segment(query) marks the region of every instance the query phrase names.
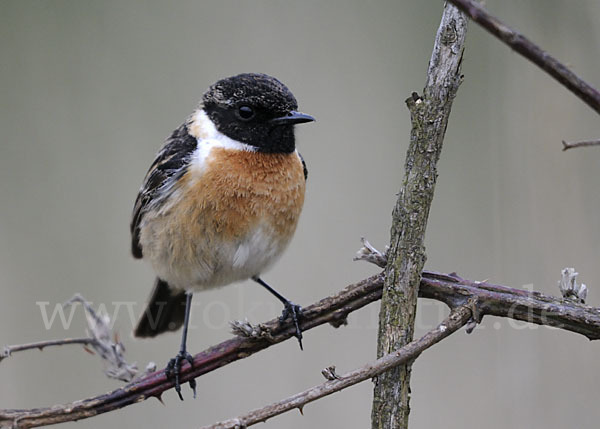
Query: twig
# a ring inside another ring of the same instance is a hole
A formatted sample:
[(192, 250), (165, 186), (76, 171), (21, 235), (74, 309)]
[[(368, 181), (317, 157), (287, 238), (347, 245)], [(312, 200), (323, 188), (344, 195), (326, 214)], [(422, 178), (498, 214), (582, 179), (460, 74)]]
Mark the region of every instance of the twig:
[(563, 144), (563, 151), (574, 148), (583, 147), (596, 146), (600, 146), (600, 140), (581, 141), (577, 142), (567, 142), (563, 140), (562, 142)]
[(136, 363), (128, 364), (125, 359), (124, 355), (125, 349), (122, 343), (118, 340), (116, 335), (112, 338), (112, 332), (110, 328), (110, 320), (107, 314), (98, 314), (86, 300), (81, 295), (77, 294), (64, 304), (71, 305), (75, 302), (79, 302), (83, 305), (88, 325), (87, 334), (95, 340), (91, 344), (92, 348), (100, 357), (104, 364), (104, 373), (111, 378), (127, 382), (131, 381), (136, 375), (138, 371)]
[[(584, 335), (592, 340), (600, 339), (600, 310), (583, 305), (533, 292), (463, 279), (454, 274), (450, 275), (424, 271), (418, 296), (441, 301), (454, 308), (476, 300), (480, 314), (506, 317), (538, 324), (552, 326)], [(17, 410), (0, 410), (0, 426), (27, 428), (83, 419), (124, 407), (152, 397), (160, 398), (163, 392), (173, 387), (173, 382), (165, 377), (162, 370), (150, 374), (114, 391), (94, 397), (48, 408)], [(200, 376), (292, 337), (295, 329), (288, 323), (280, 327), (276, 318), (261, 325), (260, 333), (270, 331), (270, 336), (252, 337), (234, 337), (195, 355), (193, 369), (185, 363), (182, 369), (182, 377), (184, 381)], [(305, 317), (302, 323), (302, 329), (307, 330), (326, 323), (340, 325), (350, 313), (382, 298), (383, 272), (347, 287), (342, 291), (305, 308)]]
[[(424, 245), (425, 233), (437, 177), (437, 165), (440, 155), (453, 101), (462, 80), (461, 68), (467, 24), (467, 17), (451, 4), (446, 4), (440, 22), (427, 72), (427, 78), (422, 97), (415, 94), (405, 101), (410, 112), (412, 125), (409, 145), (405, 162), (405, 174), (392, 215), (392, 225), (384, 289), (379, 318), (377, 353), (378, 358), (397, 349), (412, 341), (420, 280), (426, 257)], [(408, 428), (411, 365), (401, 365), (378, 377), (375, 384), (371, 419), (373, 428), (395, 427), (401, 429)]]
[(64, 304), (65, 307), (71, 305), (75, 302), (81, 303), (84, 308), (88, 326), (87, 330), (88, 338), (72, 338), (36, 342), (27, 344), (6, 346), (0, 354), (0, 362), (15, 352), (33, 349), (37, 349), (41, 350), (46, 347), (79, 344), (86, 346), (91, 346), (91, 349), (85, 349), (91, 353), (99, 355), (104, 365), (104, 373), (110, 378), (116, 379), (127, 382), (131, 381), (137, 373), (137, 367), (135, 363), (131, 364), (127, 363), (124, 357), (124, 353), (125, 349), (122, 343), (118, 340), (116, 334), (114, 340), (111, 338), (112, 334), (110, 327), (110, 320), (107, 314), (102, 315), (97, 313), (87, 301), (81, 295), (77, 294)]
[(0, 362), (4, 359), (11, 356), (13, 353), (27, 350), (36, 349), (42, 350), (47, 347), (56, 346), (69, 345), (73, 344), (90, 345), (94, 344), (97, 341), (93, 338), (67, 338), (63, 339), (43, 341), (17, 345), (10, 345), (4, 346), (2, 353), (0, 353)]
[(374, 264), (382, 268), (385, 268), (387, 264), (387, 253), (389, 249), (386, 246), (385, 253), (382, 253), (372, 246), (366, 238), (362, 237), (361, 241), (363, 245), (356, 254), (353, 260), (356, 261), (361, 260), (369, 262)]
[(558, 282), (559, 289), (563, 297), (572, 301), (584, 304), (587, 297), (588, 290), (586, 285), (582, 283), (581, 284), (577, 283), (577, 276), (579, 275), (574, 268), (570, 268), (566, 267), (561, 272), (561, 278)]
[(204, 429), (227, 429), (244, 428), (265, 421), (270, 418), (294, 409), (298, 409), (302, 412), (304, 406), (309, 403), (321, 398), (382, 374), (390, 369), (412, 361), (424, 351), (455, 332), (467, 323), (471, 316), (471, 310), (465, 305), (451, 311), (450, 315), (437, 327), (429, 332), (419, 339), (412, 342), (395, 351), (350, 372), (332, 377), (326, 377), (328, 381), (282, 400), (249, 412), (242, 416), (200, 428)]
[(464, 12), (473, 20), (516, 51), (540, 67), (583, 101), (600, 115), (600, 92), (587, 83), (557, 60), (528, 39), (488, 13), (483, 6), (472, 0), (448, 0)]

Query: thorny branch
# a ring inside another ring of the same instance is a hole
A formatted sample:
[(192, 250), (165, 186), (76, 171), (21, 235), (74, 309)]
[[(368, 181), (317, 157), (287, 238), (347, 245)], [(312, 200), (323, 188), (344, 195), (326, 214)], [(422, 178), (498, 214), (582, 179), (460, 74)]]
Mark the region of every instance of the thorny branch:
[[(592, 340), (600, 338), (600, 310), (559, 298), (550, 297), (537, 292), (533, 292), (464, 279), (457, 276), (424, 271), (419, 292), (420, 297), (434, 299), (445, 303), (453, 308), (471, 303), (478, 314), (479, 321), (484, 315), (500, 316), (537, 324), (551, 326), (581, 334)], [(160, 398), (163, 392), (173, 387), (173, 382), (166, 378), (162, 370), (147, 375), (111, 392), (94, 397), (48, 408), (17, 410), (0, 410), (0, 427), (12, 427), (27, 428), (83, 419), (124, 407), (152, 397)], [(182, 381), (195, 378), (293, 337), (294, 328), (290, 323), (279, 326), (275, 319), (246, 330), (248, 336), (237, 336), (201, 352), (194, 357), (194, 368), (185, 363), (182, 370)], [(305, 316), (301, 329), (306, 330), (327, 323), (337, 326), (345, 324), (347, 315), (381, 298), (383, 282), (383, 272), (347, 287), (335, 295), (327, 297), (305, 308)]]
[(47, 347), (68, 345), (77, 344), (86, 346), (94, 344), (97, 341), (93, 338), (87, 337), (85, 338), (69, 338), (53, 340), (42, 341), (16, 345), (8, 345), (4, 346), (3, 350), (0, 354), (0, 362), (9, 357), (14, 353), (34, 349), (42, 350)]
[(471, 309), (467, 306), (462, 306), (452, 310), (449, 316), (438, 326), (419, 339), (411, 342), (398, 350), (383, 356), (375, 361), (342, 375), (333, 374), (329, 367), (326, 372), (328, 381), (282, 400), (249, 412), (242, 416), (204, 427), (200, 429), (232, 429), (248, 427), (265, 421), (270, 418), (294, 409), (298, 409), (302, 412), (303, 407), (309, 403), (364, 381), (378, 376), (392, 368), (413, 361), (424, 351), (455, 332), (467, 323), (471, 317)]
[[(558, 284), (563, 300), (546, 296), (538, 292), (531, 292), (483, 282), (463, 279), (455, 273), (447, 274), (424, 271), (422, 275), (419, 297), (434, 299), (445, 303), (451, 308), (467, 303), (470, 299), (475, 304), (474, 322), (480, 322), (484, 314), (510, 318), (537, 324), (551, 326), (579, 333), (593, 340), (600, 338), (595, 328), (589, 330), (579, 330), (579, 322), (571, 323), (583, 314), (574, 315), (573, 310), (578, 314), (578, 310), (572, 309), (567, 310), (563, 303), (568, 302), (584, 304), (587, 297), (587, 285), (577, 283), (578, 273), (572, 268), (566, 268), (561, 271), (561, 278)], [(358, 251), (354, 260), (363, 260), (384, 268), (387, 263), (387, 255), (380, 252), (366, 240), (362, 238), (363, 247)], [(586, 308), (589, 315), (600, 316), (600, 309), (582, 306)], [(553, 312), (564, 312), (566, 318), (558, 320), (554, 317)], [(568, 319), (572, 322), (565, 323)]]

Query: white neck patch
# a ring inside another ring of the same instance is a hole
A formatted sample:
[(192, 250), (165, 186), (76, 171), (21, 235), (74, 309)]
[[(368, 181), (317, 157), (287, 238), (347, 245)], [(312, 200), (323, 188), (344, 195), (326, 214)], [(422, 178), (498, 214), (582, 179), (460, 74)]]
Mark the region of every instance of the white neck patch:
[(189, 167), (192, 172), (197, 174), (202, 172), (206, 164), (208, 156), (213, 148), (222, 148), (230, 150), (234, 150), (255, 152), (257, 149), (250, 145), (232, 139), (217, 130), (216, 126), (203, 109), (198, 109), (192, 116), (188, 126), (188, 130), (190, 134), (197, 139), (197, 147), (192, 156), (191, 162)]
[(218, 131), (215, 125), (203, 109), (198, 109), (192, 116), (188, 126), (189, 134), (197, 138), (198, 142), (206, 140), (210, 140), (214, 141), (213, 144), (218, 144), (222, 147), (237, 150), (256, 151), (256, 149), (252, 146), (230, 138)]

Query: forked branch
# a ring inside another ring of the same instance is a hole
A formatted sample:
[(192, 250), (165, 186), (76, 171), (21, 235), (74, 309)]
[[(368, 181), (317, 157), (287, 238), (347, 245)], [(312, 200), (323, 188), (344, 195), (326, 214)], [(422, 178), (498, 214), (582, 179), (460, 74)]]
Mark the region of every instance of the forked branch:
[(468, 306), (462, 306), (452, 310), (449, 316), (438, 326), (419, 339), (411, 342), (399, 349), (359, 368), (344, 374), (329, 376), (328, 381), (282, 400), (252, 411), (242, 416), (203, 427), (202, 429), (232, 429), (248, 427), (265, 421), (270, 418), (294, 409), (302, 410), (305, 405), (321, 398), (382, 374), (390, 369), (410, 362), (417, 358), (421, 353), (458, 330), (468, 322), (472, 315), (471, 310)]
[[(463, 279), (454, 274), (450, 275), (424, 271), (418, 296), (444, 302), (453, 308), (469, 304), (480, 317), (490, 315), (505, 317), (537, 324), (551, 326), (584, 335), (592, 340), (600, 339), (600, 310), (559, 298), (550, 297), (537, 292), (533, 292)], [(152, 397), (160, 398), (163, 392), (173, 387), (173, 381), (167, 380), (162, 370), (150, 374), (114, 391), (94, 397), (48, 408), (16, 410), (0, 410), (0, 426), (27, 428), (83, 419), (124, 407)], [(182, 369), (183, 381), (200, 376), (292, 337), (295, 329), (289, 324), (279, 326), (275, 319), (257, 326), (247, 337), (234, 337), (195, 355), (193, 369), (185, 363)], [(340, 292), (305, 308), (305, 316), (301, 329), (306, 330), (327, 323), (337, 326), (344, 324), (347, 315), (381, 298), (383, 282), (383, 272), (351, 285)]]

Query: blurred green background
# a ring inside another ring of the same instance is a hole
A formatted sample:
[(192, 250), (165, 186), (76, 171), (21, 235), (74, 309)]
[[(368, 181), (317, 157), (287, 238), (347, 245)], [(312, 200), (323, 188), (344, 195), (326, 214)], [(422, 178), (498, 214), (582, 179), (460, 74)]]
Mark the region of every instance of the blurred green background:
[[(0, 13), (0, 345), (85, 334), (85, 319), (79, 306), (67, 331), (58, 320), (46, 331), (38, 302), (48, 302), (48, 312), (78, 292), (113, 315), (118, 307), (115, 327), (127, 347), (127, 357), (143, 368), (151, 360), (161, 367), (177, 352), (179, 332), (148, 341), (133, 340), (130, 307), (136, 319), (151, 289), (152, 268), (130, 257), (128, 224), (133, 202), (144, 175), (163, 139), (191, 113), (206, 88), (218, 78), (254, 70), (274, 75), (288, 85), (299, 100), (300, 109), (315, 116), (319, 122), (298, 128), (298, 144), (310, 170), (305, 209), (294, 241), (280, 262), (263, 277), (296, 303), (307, 305), (377, 271), (375, 267), (351, 261), (363, 235), (381, 249), (388, 242), (391, 211), (401, 180), (410, 124), (404, 101), (413, 90), (420, 92), (442, 8), (442, 1), (200, 1), (1, 0)], [(599, 148), (561, 151), (561, 140), (600, 138), (597, 115), (541, 71), (471, 23), (468, 32), (463, 81), (450, 119), (427, 235), (427, 268), (558, 295), (557, 281), (564, 266), (574, 266), (590, 289), (589, 304), (600, 306)], [(460, 331), (420, 357), (413, 369), (411, 428), (597, 427), (600, 344), (570, 333), (487, 317), (471, 336)], [(197, 398), (180, 402), (172, 390), (164, 396), (165, 406), (153, 400), (77, 423), (81, 427), (195, 427), (242, 413), (322, 382), (321, 369), (333, 364), (343, 373), (375, 358), (378, 304), (350, 316), (350, 325), (338, 330), (325, 326), (306, 333), (304, 353), (293, 340), (200, 378)], [(600, 87), (600, 3), (596, 0), (487, 0), (488, 9), (530, 37), (595, 86)], [(121, 385), (104, 377), (99, 359), (75, 347), (20, 353), (0, 364), (0, 408), (46, 407), (102, 393)], [(197, 295), (188, 348), (194, 353), (229, 337), (228, 320), (246, 318), (255, 323), (278, 315), (281, 306), (260, 287), (248, 282)], [(372, 384), (365, 383), (305, 407), (303, 417), (295, 411), (265, 423), (262, 428), (369, 428)], [(441, 304), (420, 300), (417, 335), (439, 322), (447, 310)]]

